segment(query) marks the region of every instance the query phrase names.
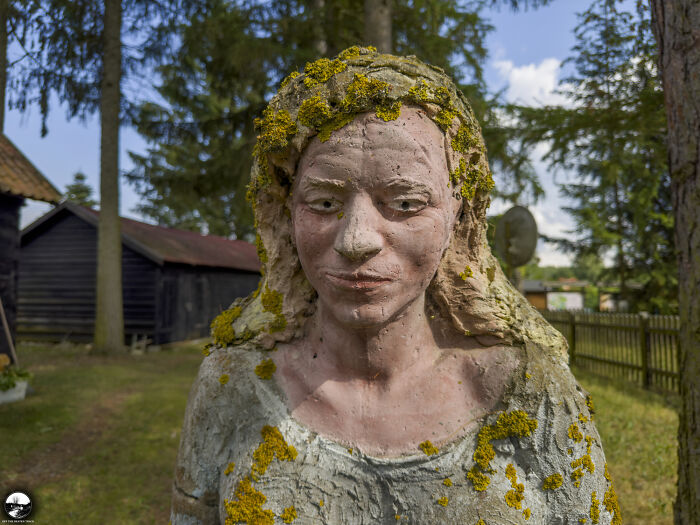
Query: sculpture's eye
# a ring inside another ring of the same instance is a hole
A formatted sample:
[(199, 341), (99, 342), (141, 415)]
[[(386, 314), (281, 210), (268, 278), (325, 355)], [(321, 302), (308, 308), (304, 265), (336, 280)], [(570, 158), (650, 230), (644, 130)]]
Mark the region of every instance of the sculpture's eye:
[(398, 198), (388, 202), (387, 205), (391, 210), (403, 213), (415, 213), (423, 209), (427, 204), (426, 200), (410, 197), (412, 198)]
[(341, 202), (331, 197), (316, 199), (312, 201), (308, 204), (311, 209), (318, 212), (333, 213), (339, 211), (342, 206)]

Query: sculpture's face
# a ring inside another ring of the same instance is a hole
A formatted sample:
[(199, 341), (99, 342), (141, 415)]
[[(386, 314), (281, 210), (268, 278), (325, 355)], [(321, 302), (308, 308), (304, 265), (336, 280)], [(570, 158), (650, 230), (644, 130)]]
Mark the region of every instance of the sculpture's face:
[(294, 240), (303, 269), (325, 310), (341, 323), (361, 327), (379, 326), (395, 318), (417, 300), (421, 300), (450, 241), (459, 203), (452, 195), (445, 155), (443, 134), (421, 110), (403, 107), (400, 119), (388, 123), (363, 114), (323, 143), (314, 139), (305, 150), (299, 164), (291, 201)]

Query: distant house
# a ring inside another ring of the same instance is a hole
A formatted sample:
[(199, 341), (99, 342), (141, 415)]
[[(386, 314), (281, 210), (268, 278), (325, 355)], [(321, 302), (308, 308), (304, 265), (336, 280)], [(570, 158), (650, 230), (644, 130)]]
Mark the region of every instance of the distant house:
[[(208, 335), (211, 320), (238, 297), (245, 296), (257, 288), (260, 266), (255, 246), (247, 242), (151, 225), (129, 219), (121, 218), (123, 297), (126, 343), (136, 337), (149, 339), (158, 344)], [(18, 337), (27, 340), (88, 342), (92, 340), (95, 311), (97, 232), (99, 212), (66, 201), (22, 231), (18, 287)]]
[(0, 133), (0, 298), (7, 323), (7, 328), (0, 322), (0, 354), (10, 354), (10, 343), (7, 336), (9, 331), (9, 340), (14, 341), (16, 320), (18, 263), (20, 250), (20, 235), (19, 228), (20, 210), (26, 198), (53, 203), (60, 201), (61, 195), (57, 190), (18, 149), (7, 137)]
[(551, 281), (533, 280), (525, 279), (523, 282), (523, 293), (528, 301), (537, 309), (548, 310), (579, 310), (584, 308), (584, 289), (590, 284), (585, 281), (579, 281), (575, 279), (561, 279), (558, 281)]

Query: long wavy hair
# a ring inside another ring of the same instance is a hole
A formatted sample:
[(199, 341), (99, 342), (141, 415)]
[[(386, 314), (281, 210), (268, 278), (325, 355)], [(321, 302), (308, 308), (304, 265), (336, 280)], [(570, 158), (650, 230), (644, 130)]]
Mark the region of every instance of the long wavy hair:
[(234, 344), (251, 340), (269, 349), (277, 342), (287, 342), (301, 335), (305, 319), (314, 313), (317, 296), (304, 274), (293, 242), (289, 198), (301, 154), (313, 136), (325, 140), (359, 114), (374, 110), (378, 118), (389, 120), (397, 118), (404, 105), (419, 106), (442, 130), (449, 174), (456, 196), (462, 199), (461, 211), (449, 245), (426, 292), (426, 307), (439, 329), (467, 337), (476, 337), (481, 344), (524, 344), (528, 339), (551, 349), (561, 357), (566, 354), (566, 343), (508, 282), (491, 252), (486, 239), (486, 212), (490, 201), (488, 192), (493, 185), (480, 128), (467, 99), (444, 72), (415, 58), (380, 54), (371, 48), (352, 47), (333, 59), (322, 59), (306, 65), (303, 73), (295, 72), (286, 79), (256, 124), (260, 132), (254, 153), (255, 159), (247, 197), (254, 209), (258, 249), (263, 275), (258, 291), (235, 303)]

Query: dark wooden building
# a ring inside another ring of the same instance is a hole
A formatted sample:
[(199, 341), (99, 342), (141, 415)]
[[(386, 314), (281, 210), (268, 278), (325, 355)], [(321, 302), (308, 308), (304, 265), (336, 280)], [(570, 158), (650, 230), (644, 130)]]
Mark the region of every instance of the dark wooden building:
[[(15, 337), (17, 298), (17, 282), (20, 247), (20, 233), (19, 229), (20, 209), (26, 198), (48, 202), (57, 202), (62, 197), (57, 190), (33, 165), (6, 136), (0, 133), (0, 298), (12, 341)], [(5, 327), (0, 323), (0, 354), (10, 354), (10, 345)]]
[[(210, 322), (222, 309), (226, 309), (236, 297), (245, 296), (256, 289), (260, 276), (255, 246), (246, 242), (156, 226), (122, 218), (122, 272), (125, 331), (127, 345), (136, 336), (149, 339), (158, 344), (208, 335)], [(98, 211), (66, 202), (42, 217), (22, 231), (18, 288), (18, 337), (27, 340), (90, 342), (93, 337), (95, 310)]]

